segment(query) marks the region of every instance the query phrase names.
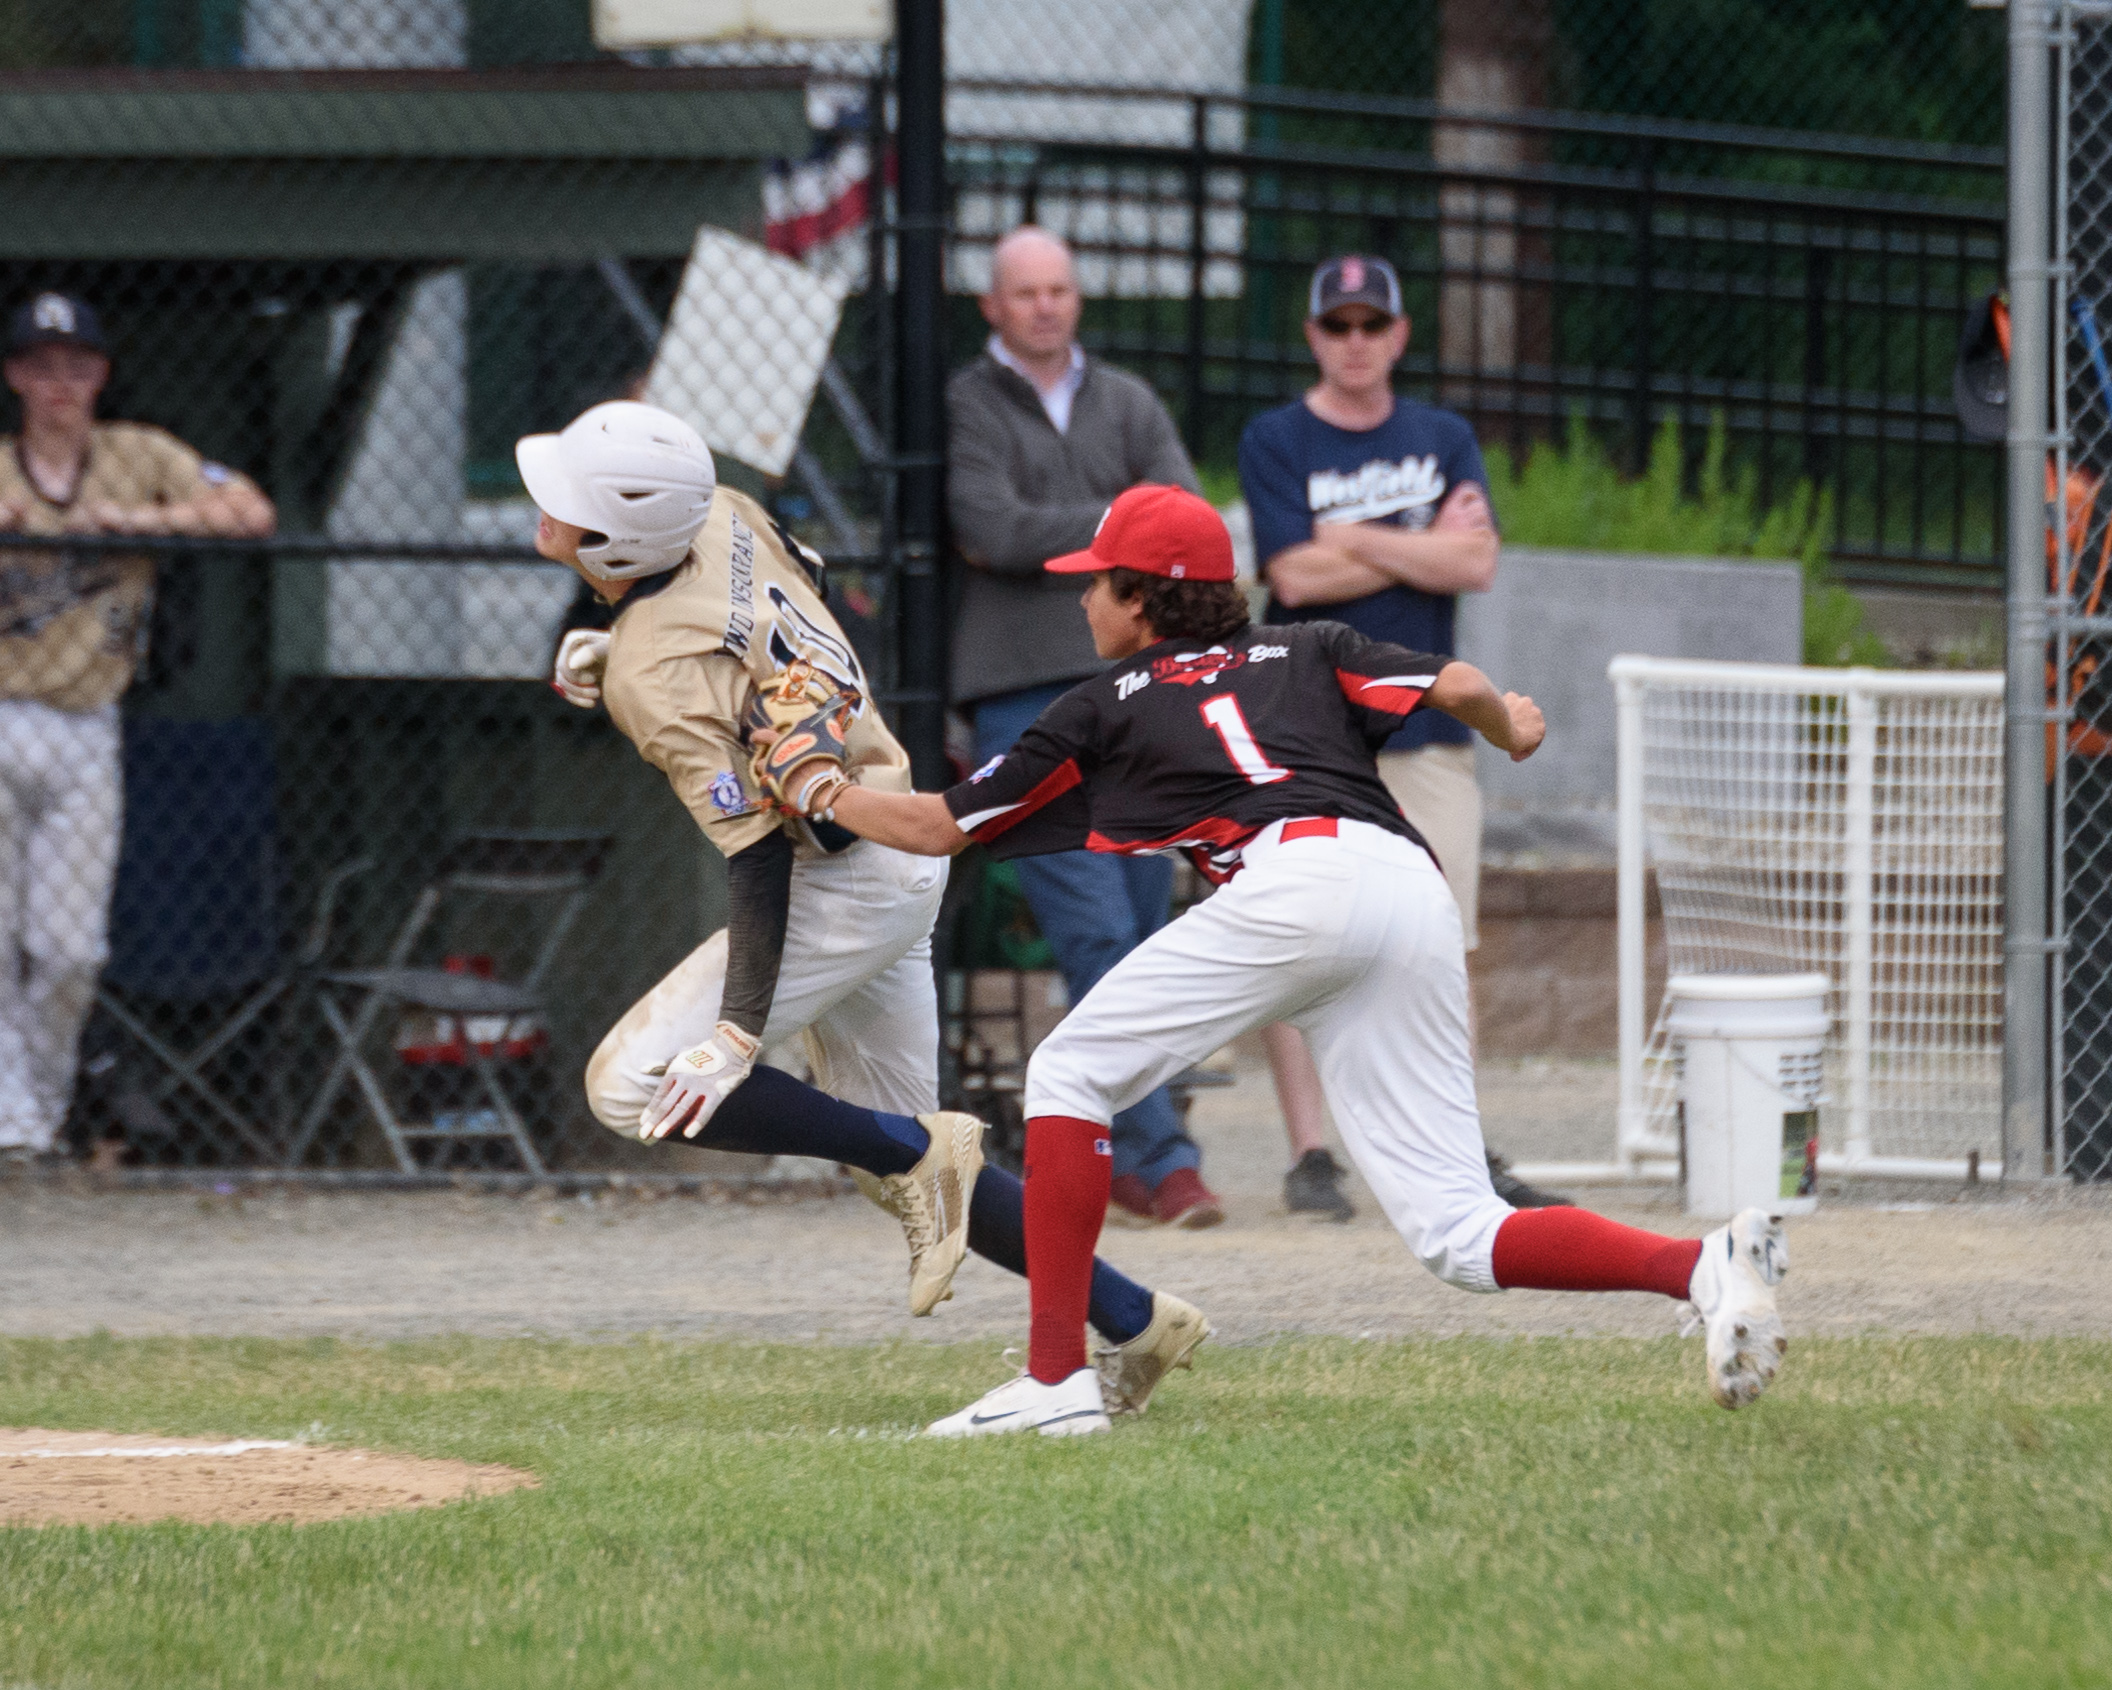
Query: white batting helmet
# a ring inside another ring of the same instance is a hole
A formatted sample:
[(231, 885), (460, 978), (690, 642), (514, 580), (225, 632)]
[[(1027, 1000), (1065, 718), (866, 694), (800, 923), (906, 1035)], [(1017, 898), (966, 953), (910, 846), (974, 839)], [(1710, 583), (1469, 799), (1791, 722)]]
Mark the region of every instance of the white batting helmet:
[(679, 565), (707, 519), (716, 485), (715, 466), (709, 449), (694, 428), (668, 412), (642, 403), (617, 400), (591, 407), (558, 434), (531, 435), (518, 440), (515, 457), (528, 493), (542, 512), (599, 536), (581, 545), (581, 566), (597, 580), (616, 583), (664, 572)]

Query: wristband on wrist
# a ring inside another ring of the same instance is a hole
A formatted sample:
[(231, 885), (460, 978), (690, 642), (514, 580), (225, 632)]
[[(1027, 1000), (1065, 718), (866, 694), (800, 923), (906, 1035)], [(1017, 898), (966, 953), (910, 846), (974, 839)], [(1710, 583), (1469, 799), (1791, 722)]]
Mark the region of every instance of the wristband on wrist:
[(728, 1021), (722, 1020), (716, 1024), (715, 1031), (744, 1059), (752, 1061), (760, 1050), (760, 1039)]
[(852, 783), (839, 766), (829, 765), (811, 778), (801, 787), (792, 807), (807, 819), (833, 820), (833, 808), (836, 801)]

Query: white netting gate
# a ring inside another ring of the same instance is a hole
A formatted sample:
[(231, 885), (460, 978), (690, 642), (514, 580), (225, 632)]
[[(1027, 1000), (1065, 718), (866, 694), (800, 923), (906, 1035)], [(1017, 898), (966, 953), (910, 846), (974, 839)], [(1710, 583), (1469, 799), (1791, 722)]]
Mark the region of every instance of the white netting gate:
[(1644, 865), (1656, 868), (1671, 973), (1823, 971), (1831, 981), (1821, 1167), (1833, 1173), (1960, 1176), (1976, 1152), (1990, 1176), (1998, 1169), (2002, 1030), (2002, 675), (1979, 673), (1897, 673), (1620, 657), (1610, 666), (1620, 712), (1621, 1158), (1631, 1172), (1678, 1153), (1672, 1067), (1660, 1005), (1647, 1021), (1644, 993)]

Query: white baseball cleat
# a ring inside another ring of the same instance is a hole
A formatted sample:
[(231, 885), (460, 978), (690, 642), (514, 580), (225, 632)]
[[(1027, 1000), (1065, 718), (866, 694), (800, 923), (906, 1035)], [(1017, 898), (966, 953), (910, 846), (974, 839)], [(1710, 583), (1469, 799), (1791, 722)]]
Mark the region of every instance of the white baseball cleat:
[(1111, 1415), (1142, 1414), (1157, 1386), (1170, 1371), (1191, 1366), (1193, 1353), (1213, 1332), (1201, 1310), (1165, 1292), (1153, 1293), (1152, 1320), (1145, 1330), (1125, 1343), (1101, 1348), (1095, 1354), (1107, 1410)]
[(1755, 1402), (1775, 1376), (1787, 1347), (1773, 1289), (1789, 1270), (1788, 1250), (1781, 1218), (1753, 1207), (1706, 1235), (1690, 1283), (1689, 1298), (1705, 1332), (1707, 1370), (1711, 1393), (1720, 1407), (1735, 1409)]
[(970, 1200), (983, 1164), (983, 1122), (963, 1112), (944, 1111), (916, 1117), (929, 1133), (930, 1143), (925, 1154), (909, 1172), (878, 1179), (866, 1174), (857, 1181), (871, 1199), (901, 1222), (910, 1253), (910, 1308), (913, 1316), (926, 1316), (951, 1295), (951, 1282), (966, 1254)]
[(1090, 1366), (1077, 1370), (1056, 1384), (1043, 1384), (1027, 1372), (990, 1392), (966, 1409), (932, 1423), (923, 1434), (929, 1437), (966, 1437), (1033, 1431), (1049, 1437), (1108, 1432), (1111, 1424), (1104, 1406), (1099, 1373)]

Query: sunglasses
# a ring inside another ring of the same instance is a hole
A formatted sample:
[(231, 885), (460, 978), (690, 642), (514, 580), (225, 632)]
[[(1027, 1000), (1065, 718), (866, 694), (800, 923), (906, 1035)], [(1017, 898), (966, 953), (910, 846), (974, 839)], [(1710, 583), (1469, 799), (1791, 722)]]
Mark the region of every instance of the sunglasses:
[(1342, 339), (1353, 333), (1359, 333), (1369, 338), (1379, 338), (1388, 333), (1399, 319), (1391, 316), (1379, 316), (1353, 321), (1328, 316), (1317, 320), (1321, 332), (1331, 338)]

